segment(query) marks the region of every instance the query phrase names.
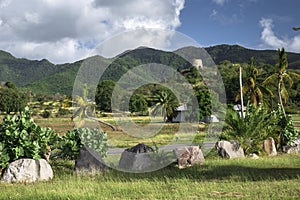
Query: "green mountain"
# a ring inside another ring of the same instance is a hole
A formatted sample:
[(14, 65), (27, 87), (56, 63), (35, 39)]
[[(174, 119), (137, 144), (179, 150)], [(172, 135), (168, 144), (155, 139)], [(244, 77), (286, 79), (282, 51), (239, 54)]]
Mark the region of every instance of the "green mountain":
[[(17, 86), (35, 92), (33, 93), (54, 94), (58, 93), (62, 94), (71, 95), (75, 78), (80, 67), (83, 63), (87, 62), (90, 58), (72, 63), (56, 65), (45, 59), (41, 60), (31, 60), (20, 58), (16, 58), (9, 53), (4, 51), (0, 51), (0, 82), (5, 81), (9, 81), (14, 82)], [(108, 79), (117, 80), (130, 69), (141, 64), (154, 63), (160, 63), (168, 66), (172, 66), (175, 69), (185, 69), (192, 65), (173, 52), (167, 52), (149, 48), (139, 48), (134, 50), (125, 52), (116, 58), (111, 60), (98, 56), (96, 57), (102, 62), (112, 62), (102, 76), (102, 80)], [(249, 63), (251, 57), (255, 57), (256, 62), (259, 64), (265, 63), (263, 64), (276, 65), (278, 55), (276, 50), (252, 50), (236, 45), (216, 45), (205, 49), (217, 65), (226, 59), (233, 63)], [(289, 69), (300, 69), (300, 54), (294, 53), (288, 53)], [(97, 73), (90, 73), (91, 76), (96, 76)], [(184, 51), (184, 48), (177, 51)], [(195, 48), (193, 47), (185, 47), (188, 48)]]

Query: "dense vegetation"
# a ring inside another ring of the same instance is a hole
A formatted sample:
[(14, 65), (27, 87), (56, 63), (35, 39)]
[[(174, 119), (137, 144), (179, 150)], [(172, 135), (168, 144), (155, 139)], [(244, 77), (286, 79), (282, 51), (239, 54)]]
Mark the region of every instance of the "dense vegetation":
[[(32, 61), (24, 59), (19, 59), (4, 51), (0, 51), (0, 81), (9, 81), (13, 82), (19, 87), (21, 86), (36, 93), (50, 94), (54, 94), (58, 93), (67, 95), (71, 95), (74, 82), (77, 72), (80, 66), (84, 61), (79, 61), (74, 63), (58, 65), (55, 65), (46, 60), (36, 61)], [(255, 58), (256, 65), (267, 74), (271, 71), (277, 61), (277, 57), (276, 50), (254, 50), (246, 49), (240, 46), (234, 45), (220, 45), (216, 46), (205, 48), (217, 65), (219, 65), (225, 85), (233, 79), (237, 77), (234, 68), (231, 63), (238, 63), (243, 64), (248, 63), (251, 57)], [(145, 63), (152, 63), (150, 62), (162, 63), (180, 70), (191, 66), (173, 53), (164, 52), (152, 49), (145, 49), (141, 52), (141, 48), (128, 53), (127, 51), (119, 57), (122, 59), (118, 59), (113, 62), (103, 79), (110, 79), (117, 78), (127, 70), (135, 66)], [(289, 61), (289, 68), (292, 70), (300, 70), (300, 54), (292, 53), (286, 53)], [(299, 88), (299, 83), (298, 81), (292, 89), (296, 93), (296, 88)], [(222, 70), (230, 71), (231, 73), (222, 74)], [(299, 98), (296, 94), (292, 94), (294, 98)], [(99, 57), (103, 61), (108, 60), (103, 58)]]

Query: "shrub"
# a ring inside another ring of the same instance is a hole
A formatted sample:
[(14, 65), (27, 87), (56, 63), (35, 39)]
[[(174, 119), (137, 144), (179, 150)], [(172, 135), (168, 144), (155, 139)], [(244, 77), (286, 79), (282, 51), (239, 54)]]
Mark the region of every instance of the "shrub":
[(11, 162), (21, 158), (31, 158), (35, 159), (46, 158), (47, 160), (47, 154), (49, 154), (53, 145), (58, 141), (59, 136), (51, 129), (38, 126), (31, 117), (31, 112), (27, 106), (24, 111), (19, 115), (8, 115), (4, 117), (3, 121), (0, 125), (0, 167), (4, 168)]
[(101, 132), (99, 129), (93, 128), (89, 128), (85, 127), (83, 128), (79, 128), (67, 131), (67, 134), (62, 137), (62, 141), (61, 150), (59, 157), (63, 158), (72, 159), (76, 159), (79, 153), (80, 148), (84, 145), (95, 150), (96, 151), (104, 158), (107, 154), (107, 148), (108, 150), (107, 141), (107, 135), (105, 132)]
[(259, 153), (262, 149), (262, 141), (268, 137), (273, 136), (274, 132), (277, 128), (277, 119), (275, 111), (270, 112), (262, 105), (255, 107), (249, 104), (247, 107), (246, 113), (244, 118), (241, 117), (239, 112), (229, 109), (225, 120), (226, 124), (226, 127), (222, 135), (223, 139), (231, 139), (239, 141), (246, 154), (253, 153)]
[(279, 148), (281, 148), (286, 145), (290, 145), (292, 141), (294, 141), (297, 137), (299, 134), (296, 128), (294, 127), (293, 122), (291, 115), (288, 115), (285, 117), (280, 106), (278, 106), (278, 108), (276, 112), (276, 115), (278, 120), (277, 125), (278, 123), (277, 135), (277, 139), (279, 146)]

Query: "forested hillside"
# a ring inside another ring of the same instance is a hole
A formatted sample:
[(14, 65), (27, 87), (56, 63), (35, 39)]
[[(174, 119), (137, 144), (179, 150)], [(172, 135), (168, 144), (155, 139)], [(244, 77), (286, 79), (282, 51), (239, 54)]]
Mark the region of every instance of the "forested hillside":
[[(29, 60), (21, 58), (16, 58), (9, 53), (0, 50), (0, 82), (10, 81), (14, 83), (19, 87), (37, 93), (52, 95), (58, 93), (67, 95), (71, 95), (75, 78), (76, 78), (77, 72), (84, 60), (73, 63), (69, 63), (57, 65), (51, 63), (44, 59), (39, 61), (35, 60)], [(238, 63), (245, 66), (249, 63), (251, 57), (255, 57), (255, 64), (260, 70), (262, 79), (270, 73), (274, 72), (278, 57), (277, 50), (252, 50), (236, 45), (220, 45), (206, 48), (205, 49), (219, 67), (221, 72), (223, 79), (226, 88), (232, 88), (226, 90), (228, 98), (232, 101), (237, 87), (237, 72), (234, 65)], [(112, 63), (102, 76), (102, 80), (111, 80), (116, 81), (126, 72), (130, 69), (141, 64), (154, 63), (161, 63), (172, 67), (177, 70), (182, 70), (187, 69), (192, 65), (173, 52), (166, 52), (149, 48), (139, 48), (134, 50), (125, 52), (116, 59)], [(287, 57), (289, 62), (289, 70), (300, 70), (300, 54), (292, 53), (287, 53)], [(297, 93), (300, 82), (296, 81), (290, 96), (294, 99), (299, 97)], [(105, 61), (109, 60), (99, 56), (99, 58)]]

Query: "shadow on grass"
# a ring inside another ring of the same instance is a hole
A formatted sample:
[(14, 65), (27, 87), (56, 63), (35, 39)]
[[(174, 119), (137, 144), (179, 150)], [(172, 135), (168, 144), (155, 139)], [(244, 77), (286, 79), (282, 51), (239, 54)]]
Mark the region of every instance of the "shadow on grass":
[[(286, 164), (284, 160), (276, 164), (276, 168), (271, 166), (272, 160), (266, 163), (259, 161), (256, 167), (254, 159), (250, 163), (246, 160), (229, 161), (227, 160), (220, 160), (216, 162), (210, 162), (206, 164), (198, 166), (195, 166), (183, 169), (179, 169), (173, 164), (160, 170), (148, 173), (128, 173), (119, 171), (112, 169), (105, 173), (101, 173), (92, 178), (101, 179), (113, 180), (117, 181), (128, 182), (142, 179), (150, 181), (162, 181), (176, 179), (188, 179), (202, 181), (230, 180), (233, 181), (265, 181), (263, 180), (271, 181), (300, 179), (300, 163), (295, 166), (292, 164)], [(73, 162), (67, 161), (55, 162), (53, 168), (58, 178), (61, 176), (76, 176), (73, 171), (74, 167)]]

